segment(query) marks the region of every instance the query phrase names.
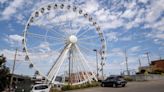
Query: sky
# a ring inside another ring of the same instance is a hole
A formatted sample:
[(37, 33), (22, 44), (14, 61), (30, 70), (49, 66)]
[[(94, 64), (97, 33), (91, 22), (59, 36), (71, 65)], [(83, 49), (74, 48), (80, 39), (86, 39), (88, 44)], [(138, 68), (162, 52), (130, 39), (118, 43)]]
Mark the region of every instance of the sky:
[[(105, 63), (104, 70), (106, 75), (113, 74), (118, 74), (126, 69), (125, 64), (125, 56), (124, 52), (127, 51), (129, 69), (137, 71), (139, 64), (138, 59), (140, 58), (142, 66), (148, 65), (147, 57), (144, 53), (149, 52), (150, 60), (157, 60), (161, 58), (164, 59), (164, 8), (163, 3), (164, 5), (164, 0), (0, 0), (0, 54), (4, 54), (7, 58), (7, 66), (11, 68), (13, 64), (15, 49), (19, 47), (18, 52), (15, 73), (20, 74), (26, 75), (30, 75), (33, 70), (28, 67), (29, 63), (24, 60), (24, 53), (22, 53), (22, 46), (23, 32), (26, 24), (32, 12), (40, 7), (45, 4), (54, 2), (72, 4), (77, 6), (84, 10), (94, 17), (99, 24), (104, 34), (107, 44), (107, 55), (106, 53), (107, 58)], [(96, 67), (95, 57), (91, 57), (91, 64)], [(27, 44), (30, 46), (36, 46), (31, 43), (38, 43), (33, 39)], [(45, 42), (42, 46), (40, 43), (40, 47), (46, 47), (47, 51), (51, 49), (45, 46)], [(47, 54), (47, 58), (52, 55)], [(82, 23), (85, 21), (78, 20)], [(39, 57), (43, 57), (35, 55), (37, 56), (33, 58)], [(96, 38), (92, 40), (98, 40)], [(36, 30), (38, 29), (33, 28)], [(94, 52), (91, 53), (94, 54)]]

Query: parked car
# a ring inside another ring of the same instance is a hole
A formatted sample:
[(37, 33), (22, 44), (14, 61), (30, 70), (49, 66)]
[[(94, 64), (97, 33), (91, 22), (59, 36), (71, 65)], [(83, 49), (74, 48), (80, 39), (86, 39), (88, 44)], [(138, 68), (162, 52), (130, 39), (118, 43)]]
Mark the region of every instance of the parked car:
[(46, 84), (35, 84), (37, 85), (33, 85), (32, 88), (31, 92), (49, 92), (50, 90), (50, 86)]
[(127, 80), (126, 82), (122, 76), (111, 76), (109, 77), (103, 81), (101, 82), (101, 86), (104, 87), (112, 86), (113, 87), (119, 87), (117, 86), (125, 87), (126, 83), (127, 85)]

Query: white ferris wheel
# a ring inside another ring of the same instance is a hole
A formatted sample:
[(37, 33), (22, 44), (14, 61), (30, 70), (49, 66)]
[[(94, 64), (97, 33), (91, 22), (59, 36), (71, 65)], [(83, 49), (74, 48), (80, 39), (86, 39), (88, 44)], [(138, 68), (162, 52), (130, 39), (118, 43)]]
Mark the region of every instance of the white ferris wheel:
[(94, 17), (93, 17), (79, 7), (75, 5), (64, 3), (50, 3), (41, 7), (33, 12), (30, 17), (25, 27), (24, 32), (24, 37), (22, 41), (23, 45), (23, 50), (26, 55), (24, 59), (30, 61), (30, 67), (35, 69), (39, 74), (43, 76), (47, 79), (49, 83), (54, 83), (60, 82), (65, 84), (70, 81), (72, 85), (82, 84), (83, 83), (90, 82), (97, 79), (94, 72), (95, 68), (90, 67), (95, 65), (95, 54), (93, 51), (95, 48), (100, 50), (100, 54), (101, 58), (100, 59), (103, 65), (104, 65), (106, 49), (106, 43), (105, 38), (100, 26)]

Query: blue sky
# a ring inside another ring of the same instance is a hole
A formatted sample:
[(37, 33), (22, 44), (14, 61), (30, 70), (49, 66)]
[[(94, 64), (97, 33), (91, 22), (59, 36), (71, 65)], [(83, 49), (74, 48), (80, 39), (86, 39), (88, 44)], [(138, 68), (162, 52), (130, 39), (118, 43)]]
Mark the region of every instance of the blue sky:
[[(125, 65), (124, 52), (125, 48), (127, 51), (129, 67), (131, 69), (135, 69), (139, 66), (138, 62), (138, 58), (141, 58), (141, 62), (143, 66), (148, 65), (146, 57), (144, 53), (146, 52), (150, 52), (150, 59), (155, 60), (160, 58), (164, 58), (164, 5), (163, 7), (164, 0), (0, 0), (0, 44), (0, 53), (2, 53), (6, 56), (8, 61), (7, 66), (11, 67), (13, 63), (14, 51), (16, 47), (21, 48), (21, 43), (23, 31), (26, 23), (31, 13), (39, 7), (47, 3), (54, 2), (64, 2), (78, 5), (80, 7), (94, 17), (99, 23), (105, 35), (107, 43), (107, 59), (106, 63), (105, 70), (106, 75), (111, 74), (118, 74), (125, 69)], [(20, 48), (19, 52), (18, 59), (16, 67), (16, 73), (25, 75), (29, 74), (32, 70), (28, 68), (28, 63), (24, 60), (23, 55)]]

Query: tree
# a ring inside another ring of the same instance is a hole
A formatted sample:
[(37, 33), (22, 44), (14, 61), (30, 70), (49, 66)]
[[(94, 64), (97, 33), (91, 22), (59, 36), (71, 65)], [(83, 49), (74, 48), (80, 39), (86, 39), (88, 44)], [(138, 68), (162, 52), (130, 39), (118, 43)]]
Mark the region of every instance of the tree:
[(9, 84), (9, 78), (7, 76), (9, 75), (10, 71), (8, 67), (6, 67), (5, 63), (7, 62), (6, 59), (7, 58), (3, 56), (5, 55), (0, 55), (0, 92), (4, 90)]

